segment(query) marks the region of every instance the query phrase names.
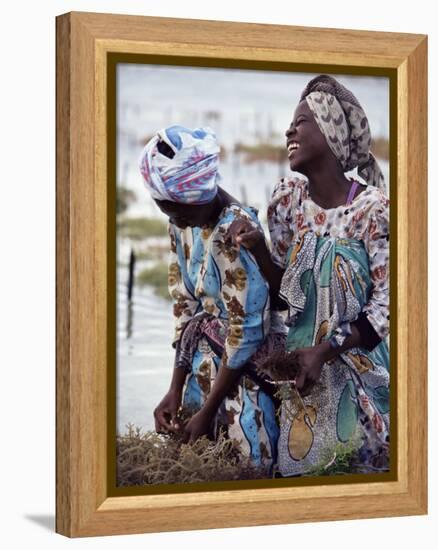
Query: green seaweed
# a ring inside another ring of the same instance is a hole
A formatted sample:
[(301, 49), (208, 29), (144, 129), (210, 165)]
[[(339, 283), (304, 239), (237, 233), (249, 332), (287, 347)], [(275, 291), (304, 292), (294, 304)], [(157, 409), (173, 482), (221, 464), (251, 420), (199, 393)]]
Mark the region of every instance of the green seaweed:
[(133, 240), (142, 240), (150, 237), (167, 236), (167, 227), (166, 223), (160, 220), (151, 218), (123, 218), (118, 220), (117, 225), (118, 235), (122, 237), (129, 238)]
[(168, 267), (166, 262), (159, 262), (153, 267), (142, 270), (136, 277), (136, 281), (139, 286), (144, 286), (149, 285), (153, 287), (155, 294), (165, 299), (170, 301), (171, 299), (168, 289)]

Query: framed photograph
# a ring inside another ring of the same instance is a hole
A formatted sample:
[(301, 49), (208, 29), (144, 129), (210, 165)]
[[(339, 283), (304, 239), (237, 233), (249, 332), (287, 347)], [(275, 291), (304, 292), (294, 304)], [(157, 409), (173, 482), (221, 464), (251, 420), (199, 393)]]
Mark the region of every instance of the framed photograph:
[(421, 35), (71, 12), (57, 17), (57, 532), (70, 537), (200, 529), (422, 514), (427, 514), (427, 36)]

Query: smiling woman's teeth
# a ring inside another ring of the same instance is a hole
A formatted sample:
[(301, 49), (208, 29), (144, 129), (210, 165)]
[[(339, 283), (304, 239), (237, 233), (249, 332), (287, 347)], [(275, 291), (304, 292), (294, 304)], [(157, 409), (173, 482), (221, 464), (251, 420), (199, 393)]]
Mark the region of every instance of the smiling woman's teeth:
[(291, 143), (287, 148), (289, 156), (293, 152), (298, 149), (299, 145), (298, 143)]

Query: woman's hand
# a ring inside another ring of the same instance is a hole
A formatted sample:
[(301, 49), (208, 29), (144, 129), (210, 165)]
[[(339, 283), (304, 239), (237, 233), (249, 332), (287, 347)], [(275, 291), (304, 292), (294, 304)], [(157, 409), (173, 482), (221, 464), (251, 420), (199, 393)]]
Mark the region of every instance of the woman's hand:
[(300, 373), (296, 378), (296, 387), (302, 396), (308, 395), (311, 391), (313, 387), (318, 381), (321, 375), (322, 366), (323, 366), (326, 359), (326, 355), (325, 348), (317, 345), (312, 347), (301, 348), (294, 350), (294, 354), (299, 365), (300, 369)]
[(211, 425), (213, 417), (202, 409), (194, 414), (190, 420), (185, 426), (184, 431), (182, 442), (185, 443), (193, 443), (200, 437), (204, 435), (208, 435)]
[(246, 219), (236, 219), (231, 223), (226, 236), (226, 240), (230, 242), (233, 245), (238, 246), (243, 245), (245, 248), (250, 249), (254, 248), (264, 237), (263, 233), (248, 220)]
[(182, 392), (171, 388), (154, 410), (155, 427), (156, 433), (162, 433), (168, 431), (175, 432), (180, 429), (177, 419), (177, 415), (182, 399)]

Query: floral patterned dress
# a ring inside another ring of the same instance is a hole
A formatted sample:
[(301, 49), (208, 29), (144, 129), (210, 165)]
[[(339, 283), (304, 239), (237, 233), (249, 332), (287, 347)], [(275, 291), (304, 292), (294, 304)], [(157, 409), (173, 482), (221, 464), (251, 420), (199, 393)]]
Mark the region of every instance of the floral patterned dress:
[(169, 267), (169, 290), (174, 302), (175, 335), (174, 346), (177, 350), (175, 368), (186, 366), (188, 372), (183, 397), (183, 406), (193, 410), (199, 410), (207, 398), (219, 368), (239, 369), (245, 366), (249, 369), (225, 399), (216, 417), (216, 431), (220, 425), (226, 426), (229, 437), (234, 440), (242, 454), (251, 457), (254, 463), (270, 471), (275, 462), (279, 430), (273, 401), (254, 379), (250, 371), (256, 367), (250, 360), (260, 349), (272, 329), (268, 285), (251, 254), (242, 247), (238, 249), (229, 245), (225, 239), (228, 228), (236, 218), (245, 217), (255, 224), (259, 224), (255, 210), (235, 205), (224, 208), (214, 229), (189, 228), (182, 230), (170, 223), (171, 253)]
[(285, 347), (290, 351), (303, 347), (313, 346), (333, 337), (340, 346), (351, 331), (351, 324), (364, 314), (381, 341), (370, 351), (364, 348), (351, 348), (323, 366), (320, 381), (302, 401), (293, 391), (290, 401), (283, 401), (278, 466), (283, 476), (308, 474), (323, 468), (333, 460), (341, 445), (358, 450), (363, 471), (386, 471), (389, 463), (389, 355), (387, 341), (389, 327), (389, 200), (377, 188), (369, 186), (354, 199), (351, 204), (323, 210), (310, 198), (307, 181), (300, 178), (282, 179), (275, 189), (268, 211), (268, 222), (271, 236), (273, 261), (285, 269), (280, 294), (287, 303), (289, 331)]

